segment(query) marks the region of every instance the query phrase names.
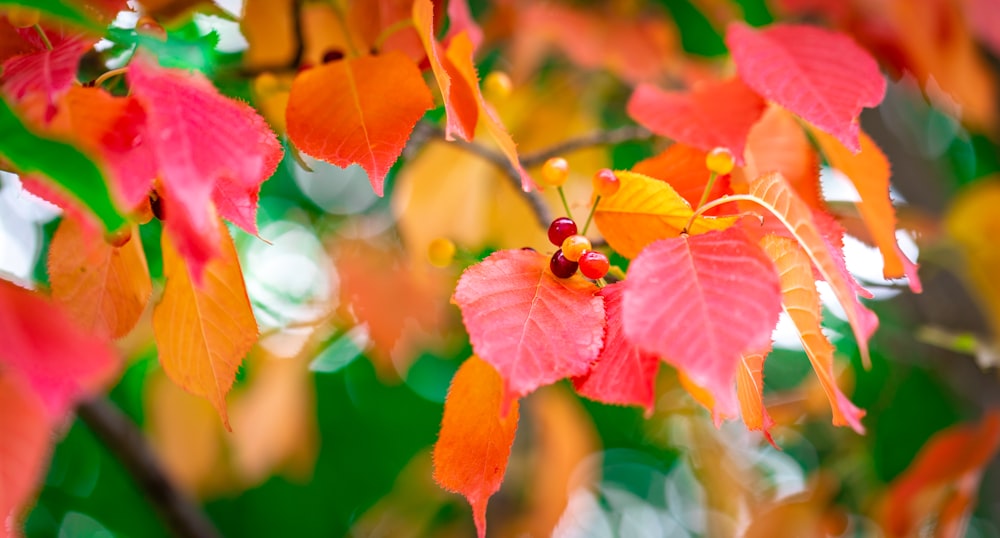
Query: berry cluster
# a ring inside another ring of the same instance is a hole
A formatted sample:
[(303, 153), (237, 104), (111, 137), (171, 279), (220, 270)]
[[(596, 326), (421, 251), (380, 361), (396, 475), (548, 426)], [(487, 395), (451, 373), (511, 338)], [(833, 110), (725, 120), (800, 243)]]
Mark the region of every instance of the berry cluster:
[(548, 232), (548, 238), (553, 245), (560, 247), (553, 255), (550, 262), (550, 268), (553, 274), (560, 278), (569, 278), (579, 269), (584, 276), (594, 280), (604, 277), (610, 268), (610, 264), (607, 256), (600, 252), (592, 250), (592, 246), (590, 242), (585, 236), (578, 234), (577, 224), (571, 219), (566, 217), (558, 217), (551, 223)]

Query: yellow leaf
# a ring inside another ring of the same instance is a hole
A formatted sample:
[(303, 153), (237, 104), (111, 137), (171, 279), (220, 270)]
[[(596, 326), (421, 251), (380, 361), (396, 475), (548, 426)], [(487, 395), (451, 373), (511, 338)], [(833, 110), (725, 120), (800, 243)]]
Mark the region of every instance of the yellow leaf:
[[(601, 199), (593, 220), (613, 249), (626, 257), (633, 258), (646, 246), (656, 240), (679, 236), (693, 213), (692, 206), (667, 183), (641, 174), (624, 171), (616, 171), (621, 186), (614, 195)], [(699, 234), (712, 230), (721, 230), (731, 226), (737, 221), (735, 217), (710, 217), (698, 216), (688, 233)]]
[(223, 223), (219, 220), (219, 256), (211, 260), (205, 268), (201, 285), (197, 286), (192, 280), (187, 267), (168, 236), (164, 234), (162, 239), (164, 271), (167, 282), (161, 301), (154, 307), (153, 324), (161, 364), (170, 379), (189, 392), (206, 398), (219, 413), (228, 430), (229, 426), (225, 398), (233, 383), (241, 361), (257, 340), (258, 330), (251, 308), (233, 241)]
[(945, 219), (946, 231), (959, 247), (964, 258), (964, 271), (975, 293), (971, 294), (979, 303), (989, 317), (994, 335), (1000, 335), (1000, 281), (997, 277), (1000, 272), (1000, 251), (997, 247), (1000, 242), (1000, 193), (1000, 177), (994, 176), (988, 179), (982, 180), (960, 193), (953, 201)]
[(133, 225), (129, 231), (131, 236), (120, 248), (106, 243), (97, 231), (89, 231), (74, 218), (64, 218), (53, 237), (48, 260), (53, 299), (65, 306), (72, 317), (82, 328), (94, 333), (119, 338), (127, 334), (135, 325), (150, 299), (152, 287), (137, 227)]
[(249, 45), (243, 57), (244, 64), (248, 69), (259, 70), (266, 69), (277, 70), (281, 68), (294, 68), (292, 62), (296, 54), (297, 40), (295, 25), (299, 3), (292, 0), (247, 0), (244, 4), (240, 28)]

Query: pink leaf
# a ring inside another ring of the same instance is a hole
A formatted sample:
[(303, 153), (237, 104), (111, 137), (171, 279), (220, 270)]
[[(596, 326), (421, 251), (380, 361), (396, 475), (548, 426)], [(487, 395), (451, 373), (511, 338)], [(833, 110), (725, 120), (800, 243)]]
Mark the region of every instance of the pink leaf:
[(52, 420), (59, 420), (83, 397), (103, 387), (115, 373), (119, 365), (118, 359), (108, 340), (93, 336), (76, 326), (64, 311), (41, 296), (6, 281), (0, 281), (0, 346), (0, 371), (11, 371), (18, 374), (38, 396)]
[(52, 50), (44, 49), (10, 58), (3, 63), (3, 80), (2, 87), (5, 94), (15, 101), (19, 101), (32, 94), (41, 94), (44, 98), (47, 106), (45, 114), (46, 121), (56, 114), (56, 102), (71, 86), (76, 77), (77, 67), (81, 58), (93, 42), (77, 38), (69, 38), (57, 43)]
[(723, 231), (660, 240), (645, 248), (629, 267), (623, 306), (623, 317), (626, 336), (637, 346), (664, 359), (712, 394), (720, 415), (736, 416), (735, 384), (737, 367), (742, 353), (766, 348), (781, 309), (779, 281), (774, 265), (761, 249), (739, 228), (729, 228)]
[(496, 252), (480, 263), (467, 269), (460, 278), (452, 301), (460, 307), (475, 354), (495, 367), (503, 379), (504, 391), (503, 414), (508, 409), (510, 402), (540, 387), (566, 377), (583, 375), (588, 370), (602, 348), (605, 313), (604, 303), (593, 284), (579, 276), (566, 279), (557, 278), (548, 270), (549, 258), (531, 250), (506, 250)]
[(883, 100), (886, 84), (876, 61), (850, 38), (834, 31), (803, 25), (778, 24), (763, 30), (755, 30), (741, 23), (733, 23), (728, 27), (726, 41), (732, 53), (739, 75), (748, 86), (764, 97), (775, 102), (835, 137), (854, 152), (860, 151), (858, 117), (863, 108), (876, 106)]
[(737, 78), (724, 81), (706, 82), (696, 86), (691, 91), (665, 91), (649, 84), (641, 84), (632, 95), (627, 106), (628, 113), (635, 121), (656, 133), (705, 151), (718, 147), (725, 147), (731, 151), (739, 164), (743, 164), (744, 148), (750, 129), (761, 118), (767, 103)]
[(198, 276), (206, 262), (216, 255), (217, 230), (210, 206), (213, 198), (223, 202), (219, 209), (222, 215), (252, 233), (256, 233), (254, 199), (260, 184), (272, 174), (281, 158), (282, 149), (274, 134), (263, 119), (248, 105), (224, 97), (200, 74), (162, 68), (143, 58), (137, 58), (129, 65), (128, 78), (133, 95), (146, 111), (146, 139), (159, 166), (166, 212), (166, 229), (176, 241), (179, 252), (187, 260), (192, 274)]
[(647, 416), (652, 414), (654, 403), (655, 380), (659, 367), (659, 359), (654, 355), (642, 352), (626, 340), (622, 320), (622, 300), (625, 290), (625, 283), (615, 283), (601, 289), (600, 294), (604, 298), (606, 314), (606, 329), (605, 344), (595, 364), (587, 374), (573, 380), (574, 386), (579, 394), (592, 399), (606, 403), (628, 405), (642, 405), (646, 410)]
[(449, 0), (447, 10), (449, 21), (447, 40), (451, 39), (464, 31), (465, 31), (474, 48), (478, 48), (483, 40), (483, 31), (476, 23), (472, 16), (470, 9), (466, 0)]
[(6, 372), (0, 369), (0, 421), (0, 534), (6, 536), (17, 528), (16, 519), (26, 506), (35, 488), (43, 477), (43, 472), (50, 448), (50, 423), (42, 403), (29, 387), (12, 372)]

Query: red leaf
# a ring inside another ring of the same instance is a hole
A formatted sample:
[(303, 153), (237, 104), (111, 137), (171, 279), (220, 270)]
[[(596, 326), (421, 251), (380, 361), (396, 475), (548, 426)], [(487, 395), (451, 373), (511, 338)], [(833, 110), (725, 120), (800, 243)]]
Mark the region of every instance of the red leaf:
[[(665, 181), (693, 207), (698, 204), (709, 181), (711, 173), (706, 166), (705, 160), (707, 152), (677, 142), (670, 146), (662, 153), (639, 162), (633, 167), (632, 171)], [(705, 202), (714, 200), (735, 193), (731, 187), (729, 174), (717, 178)], [(708, 216), (730, 215), (738, 213), (738, 206), (734, 203), (717, 206), (703, 213)]]
[(625, 335), (637, 346), (664, 359), (711, 393), (721, 415), (734, 416), (736, 412), (735, 377), (741, 353), (767, 347), (780, 311), (780, 287), (773, 263), (739, 228), (730, 228), (723, 231), (657, 241), (646, 248), (629, 267), (623, 307)]
[(808, 137), (795, 117), (787, 111), (777, 106), (772, 106), (751, 130), (748, 138), (745, 152), (746, 164), (742, 169), (734, 170), (733, 181), (749, 184), (753, 179), (768, 173), (781, 173), (802, 199), (813, 208), (819, 209), (825, 207), (820, 186), (820, 167), (818, 157)]
[(655, 394), (655, 381), (659, 366), (659, 360), (655, 355), (642, 352), (626, 340), (622, 320), (622, 301), (625, 290), (625, 283), (615, 283), (601, 289), (600, 294), (604, 299), (606, 314), (606, 333), (604, 346), (595, 364), (586, 375), (573, 379), (574, 386), (579, 394), (592, 399), (606, 403), (628, 405), (642, 405), (646, 410), (647, 416), (652, 414)]
[(883, 100), (887, 85), (874, 58), (846, 35), (812, 26), (780, 24), (761, 30), (754, 30), (740, 22), (728, 26), (726, 39), (741, 78), (756, 92), (795, 113), (820, 129), (834, 136), (854, 152), (860, 152), (858, 116), (863, 108), (876, 106)]
[(281, 159), (282, 149), (274, 134), (263, 119), (248, 105), (224, 97), (200, 74), (162, 68), (143, 58), (137, 58), (129, 65), (128, 78), (132, 94), (142, 106), (146, 115), (146, 140), (157, 162), (163, 189), (166, 228), (176, 243), (177, 249), (186, 260), (193, 275), (198, 279), (206, 262), (217, 254), (218, 236), (210, 201), (216, 199), (222, 202), (218, 208), (221, 215), (251, 233), (256, 233), (255, 212), (247, 208), (255, 206), (257, 189), (274, 171)]
[(922, 448), (909, 468), (891, 484), (882, 513), (882, 523), (891, 536), (911, 536), (924, 526), (928, 519), (932, 520), (938, 536), (963, 536), (968, 520), (968, 513), (975, 505), (975, 498), (984, 469), (993, 458), (1000, 444), (1000, 411), (992, 410), (985, 415), (980, 423), (955, 426), (938, 432)]
[(480, 263), (468, 268), (460, 278), (452, 301), (459, 307), (475, 353), (496, 368), (504, 381), (504, 413), (510, 402), (538, 388), (563, 378), (585, 374), (602, 349), (605, 313), (603, 301), (593, 284), (579, 276), (566, 279), (557, 278), (548, 270), (549, 258), (531, 250), (505, 250), (496, 252)]
[(518, 421), (518, 402), (514, 401), (505, 416), (501, 416), (501, 407), (507, 407), (505, 390), (497, 373), (489, 364), (474, 356), (464, 363), (454, 377), (446, 399), (440, 434), (433, 453), (435, 481), (444, 489), (464, 495), (471, 504), (479, 538), (484, 538), (486, 531), (486, 511), (489, 498), (499, 490), (507, 467)]
[(365, 169), (376, 195), (382, 196), (385, 176), (402, 151), (416, 123), (433, 104), (432, 97), (417, 67), (402, 53), (391, 51), (384, 54), (336, 61), (301, 72), (293, 82), (287, 110), (288, 133), (293, 142), (305, 153), (341, 167), (357, 163)]
[(39, 295), (0, 279), (0, 346), (0, 369), (14, 372), (29, 385), (41, 400), (49, 416), (54, 420), (61, 420), (81, 398), (103, 387), (115, 373), (119, 365), (117, 355), (106, 339), (96, 337), (75, 325), (63, 310)]
[(46, 120), (51, 119), (56, 113), (56, 102), (71, 86), (75, 79), (80, 59), (86, 51), (92, 45), (92, 41), (76, 38), (69, 38), (57, 43), (52, 50), (44, 49), (10, 58), (3, 63), (3, 92), (15, 101), (20, 101), (32, 94), (40, 94), (47, 105), (45, 115)]
[(663, 90), (648, 84), (641, 84), (631, 96), (626, 109), (630, 117), (655, 133), (708, 152), (715, 147), (725, 147), (732, 152), (738, 164), (743, 164), (744, 148), (750, 128), (761, 118), (767, 103), (736, 77), (725, 81), (704, 82), (685, 92)]
[(46, 415), (44, 407), (36, 394), (13, 373), (0, 369), (0, 421), (0, 531), (11, 532), (14, 537), (15, 521), (30, 500), (32, 492), (42, 479), (50, 448), (50, 419)]
[(467, 141), (473, 138), (480, 108), (473, 91), (478, 91), (478, 86), (473, 90), (454, 65), (444, 54), (434, 35), (434, 6), (431, 0), (416, 0), (413, 5), (413, 20), (427, 54), (434, 75), (443, 97), (446, 111), (446, 127), (445, 136), (447, 140), (454, 140), (456, 135)]

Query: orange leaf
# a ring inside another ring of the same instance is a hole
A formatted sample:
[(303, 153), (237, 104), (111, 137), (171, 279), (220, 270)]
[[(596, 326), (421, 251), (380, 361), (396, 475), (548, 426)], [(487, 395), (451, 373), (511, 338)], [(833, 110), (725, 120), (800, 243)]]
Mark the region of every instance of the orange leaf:
[(820, 300), (808, 254), (794, 242), (787, 238), (769, 235), (762, 240), (762, 247), (775, 263), (778, 269), (782, 290), (782, 302), (785, 312), (789, 314), (799, 334), (805, 350), (830, 403), (833, 414), (833, 425), (850, 425), (857, 433), (865, 433), (860, 421), (865, 412), (855, 406), (838, 388), (833, 367), (834, 347), (822, 333)]
[(737, 392), (742, 418), (748, 429), (762, 431), (769, 442), (773, 445), (775, 444), (768, 430), (775, 424), (764, 406), (763, 397), (763, 366), (768, 351), (756, 353), (746, 353), (742, 355), (737, 373)]
[(479, 114), (479, 106), (476, 95), (478, 91), (477, 78), (473, 77), (471, 81), (464, 78), (451, 59), (443, 55), (440, 46), (434, 36), (434, 6), (431, 0), (416, 0), (413, 4), (413, 20), (419, 34), (444, 101), (446, 112), (446, 140), (454, 140), (455, 135), (468, 141), (473, 138)]
[(818, 158), (809, 140), (799, 123), (792, 114), (778, 106), (772, 106), (751, 130), (747, 140), (745, 155), (746, 165), (741, 169), (734, 170), (734, 180), (738, 178), (746, 183), (766, 173), (781, 173), (792, 186), (798, 195), (810, 206), (818, 209), (824, 207), (823, 198), (820, 188)]
[(241, 361), (257, 339), (258, 330), (246, 291), (234, 244), (224, 224), (217, 218), (220, 254), (205, 266), (202, 283), (196, 287), (185, 263), (168, 235), (163, 236), (163, 264), (167, 283), (161, 300), (153, 310), (153, 325), (161, 364), (169, 377), (188, 392), (208, 399), (219, 413), (225, 425), (229, 429), (225, 398), (233, 383)]
[(1000, 445), (1000, 411), (992, 410), (987, 413), (979, 424), (967, 424), (955, 426), (937, 433), (924, 445), (908, 469), (893, 481), (888, 492), (882, 515), (882, 522), (890, 536), (911, 536), (930, 518), (938, 532), (936, 536), (963, 536), (969, 510), (973, 508), (977, 490), (985, 466), (990, 462)]
[(76, 219), (64, 218), (53, 237), (49, 252), (48, 265), (53, 300), (66, 306), (67, 311), (82, 328), (93, 333), (119, 338), (131, 331), (151, 298), (152, 287), (137, 227), (133, 225), (130, 231), (131, 236), (121, 248), (110, 245), (96, 232), (89, 233)]
[(434, 449), (434, 478), (443, 489), (464, 495), (471, 504), (479, 538), (485, 537), (487, 504), (490, 496), (499, 490), (507, 465), (518, 422), (518, 402), (514, 400), (506, 417), (500, 418), (500, 408), (503, 397), (503, 388), (500, 376), (491, 366), (474, 355), (466, 361), (455, 375), (446, 399), (440, 434)]
[(295, 18), (301, 15), (295, 10), (299, 4), (293, 0), (246, 0), (243, 6), (243, 16), (240, 21), (240, 28), (249, 45), (243, 56), (244, 65), (250, 69), (259, 70), (269, 69), (276, 70), (284, 66), (290, 66), (296, 53), (297, 39), (295, 25)]
[(913, 265), (899, 249), (895, 236), (896, 226), (895, 209), (889, 196), (890, 165), (887, 159), (875, 142), (864, 132), (860, 131), (860, 141), (861, 151), (855, 154), (833, 137), (816, 129), (811, 129), (812, 133), (831, 166), (841, 171), (852, 181), (862, 200), (856, 205), (870, 233), (884, 260), (883, 275), (888, 279), (912, 275), (910, 284), (914, 291), (919, 291), (920, 283)]
[(287, 111), (288, 134), (297, 147), (309, 155), (342, 167), (357, 163), (364, 168), (376, 194), (382, 195), (385, 176), (400, 155), (416, 123), (433, 104), (432, 97), (417, 67), (402, 52), (390, 51), (380, 55), (340, 60), (304, 71), (293, 81)]
[[(678, 236), (693, 213), (691, 206), (669, 184), (638, 173), (623, 171), (616, 171), (621, 186), (615, 194), (601, 200), (594, 215), (594, 221), (612, 248), (624, 256), (632, 259), (647, 245), (657, 240)], [(713, 230), (721, 230), (733, 225), (737, 219), (730, 217), (698, 217), (691, 226), (690, 233), (698, 234)]]
[(0, 370), (0, 422), (0, 529), (14, 531), (12, 524), (28, 503), (35, 488), (42, 479), (50, 448), (50, 423), (43, 405), (29, 385), (18, 379), (12, 371)]
[(857, 293), (861, 288), (853, 280), (842, 263), (838, 264), (834, 248), (825, 240), (818, 227), (807, 204), (797, 196), (785, 179), (779, 174), (766, 174), (753, 181), (750, 185), (749, 193), (761, 205), (778, 218), (791, 235), (802, 247), (809, 259), (820, 275), (832, 288), (837, 299), (844, 309), (857, 341), (861, 355), (866, 364), (870, 363), (868, 348), (868, 340), (878, 325), (878, 318), (858, 301)]

